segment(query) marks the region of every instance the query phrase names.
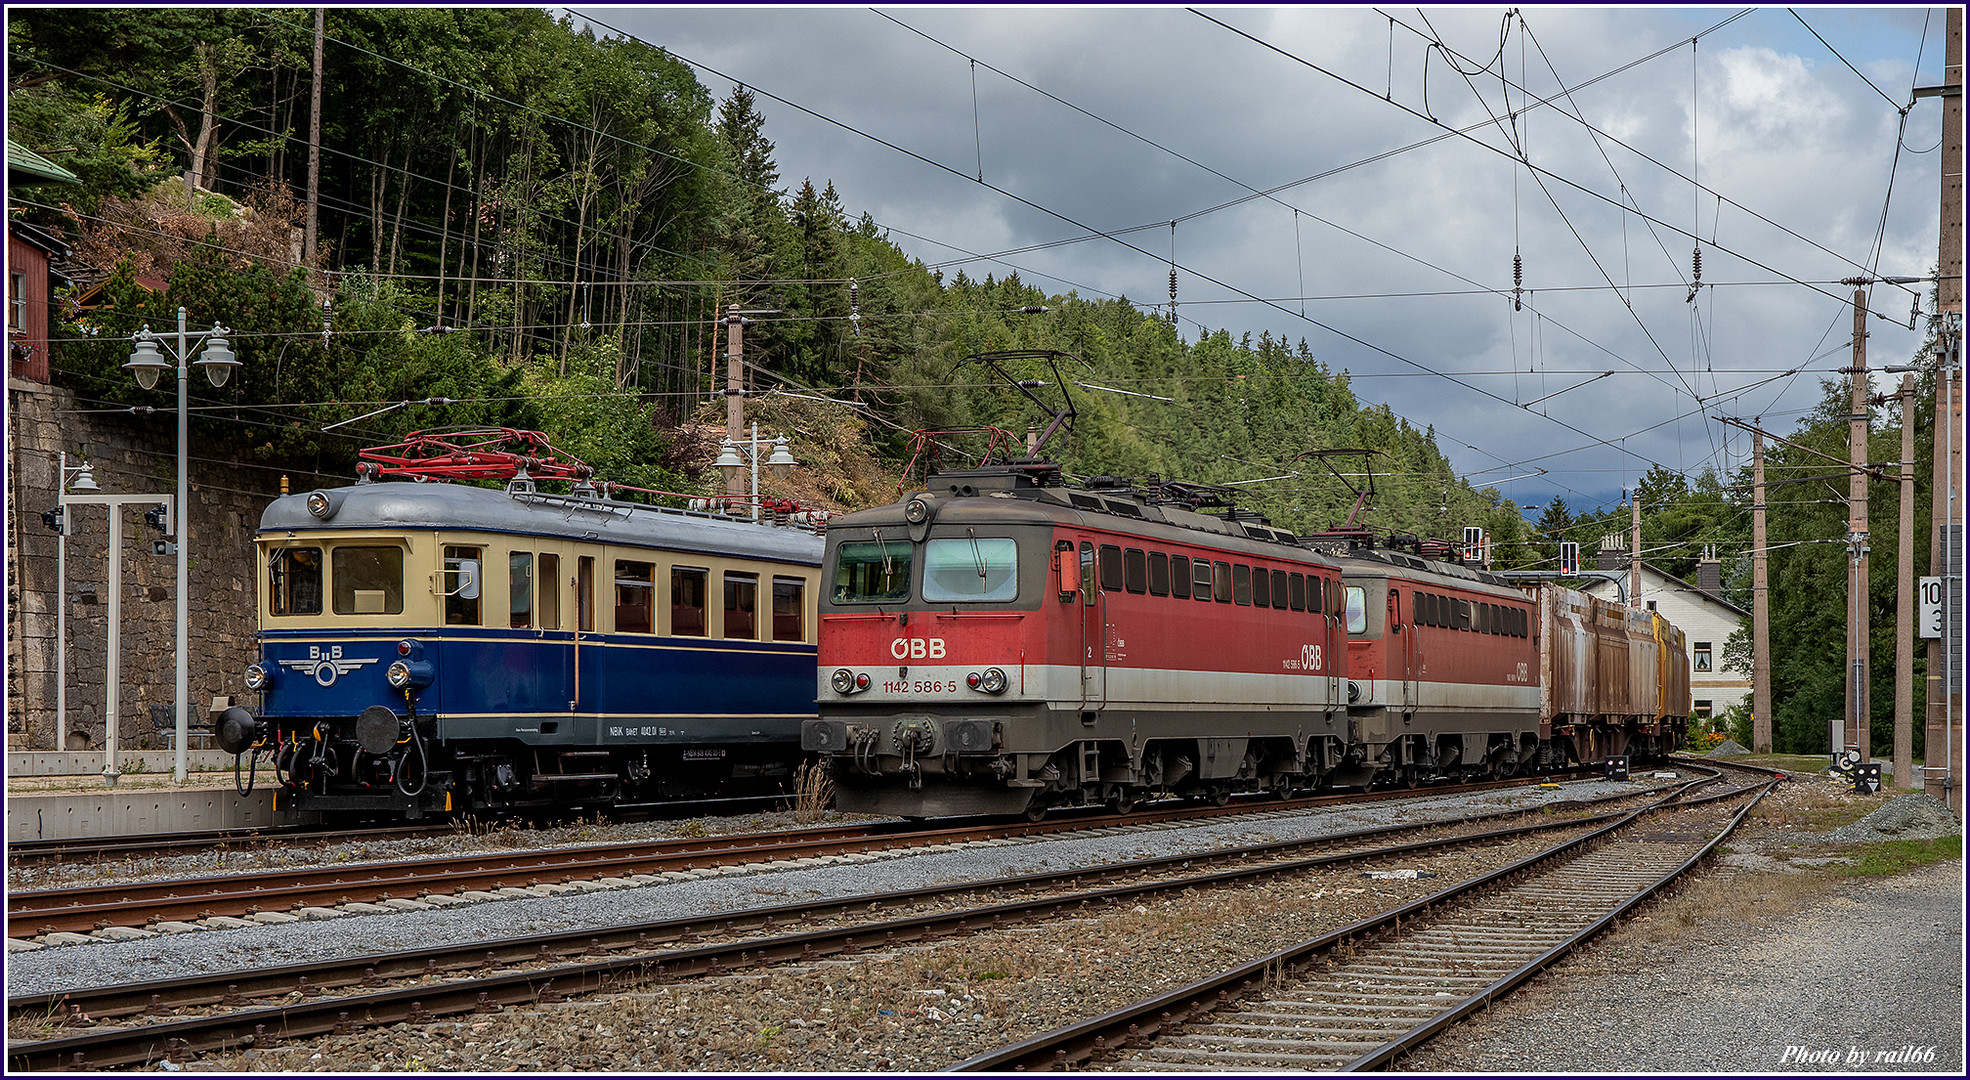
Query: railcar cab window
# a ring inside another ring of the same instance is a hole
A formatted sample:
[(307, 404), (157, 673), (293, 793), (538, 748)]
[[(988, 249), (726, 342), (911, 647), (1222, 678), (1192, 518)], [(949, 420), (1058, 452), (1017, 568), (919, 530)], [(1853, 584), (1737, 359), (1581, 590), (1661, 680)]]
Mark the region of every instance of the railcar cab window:
[(967, 536), (929, 540), (924, 547), (923, 599), (927, 602), (1005, 602), (1016, 599), (1018, 580), (1017, 543), (1011, 538)]
[(320, 547), (275, 547), (269, 550), (268, 571), (270, 613), (277, 616), (298, 615), (319, 615), (322, 611), (322, 560)]
[(481, 625), (480, 611), (482, 548), (475, 546), (448, 545), (443, 548), (445, 619), (447, 625)]
[(1366, 632), (1367, 624), (1364, 589), (1359, 586), (1346, 586), (1345, 591), (1345, 606), (1346, 632), (1350, 634), (1358, 634)]
[(402, 614), (404, 605), (403, 586), (403, 549), (393, 545), (381, 546), (337, 546), (330, 551), (334, 609), (335, 614)]
[(837, 548), (832, 598), (835, 603), (869, 603), (908, 600), (914, 548), (907, 540), (891, 541), (844, 542)]

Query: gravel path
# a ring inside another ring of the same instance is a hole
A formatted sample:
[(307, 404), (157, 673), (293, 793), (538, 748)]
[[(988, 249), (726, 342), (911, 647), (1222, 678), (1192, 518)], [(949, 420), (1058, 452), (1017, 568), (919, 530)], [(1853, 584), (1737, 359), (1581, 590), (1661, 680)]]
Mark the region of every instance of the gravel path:
[(1940, 862), (1899, 877), (1853, 880), (1768, 928), (1724, 935), (1699, 933), (1651, 950), (1645, 960), (1612, 956), (1598, 946), (1472, 1023), (1453, 1029), (1399, 1064), (1401, 1071), (1755, 1073), (1923, 1072), (1964, 1074), (1964, 862)]

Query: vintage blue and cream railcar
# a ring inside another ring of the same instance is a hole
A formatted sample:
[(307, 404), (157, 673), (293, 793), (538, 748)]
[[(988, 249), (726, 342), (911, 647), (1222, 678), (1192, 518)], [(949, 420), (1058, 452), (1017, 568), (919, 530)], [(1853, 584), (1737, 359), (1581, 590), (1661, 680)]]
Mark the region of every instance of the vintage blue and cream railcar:
[(264, 511), (257, 537), (260, 660), (245, 673), (260, 707), (232, 709), (220, 721), (223, 746), (269, 757), (282, 787), (281, 809), (413, 818), (450, 811), (496, 812), (781, 790), (798, 766), (801, 721), (814, 714), (815, 600), (823, 541), (810, 531), (598, 498), (586, 484), (570, 495), (546, 494), (523, 480), (501, 490), (446, 483), (374, 482), (280, 497)]

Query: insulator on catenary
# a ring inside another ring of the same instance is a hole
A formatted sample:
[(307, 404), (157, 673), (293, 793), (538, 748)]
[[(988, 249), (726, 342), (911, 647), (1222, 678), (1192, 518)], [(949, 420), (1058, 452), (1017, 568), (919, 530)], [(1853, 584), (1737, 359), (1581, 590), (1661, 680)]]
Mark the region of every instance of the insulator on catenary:
[(1522, 255), (1515, 249), (1513, 261), (1514, 289), (1514, 311), (1522, 311), (1522, 302), (1521, 298), (1523, 274)]

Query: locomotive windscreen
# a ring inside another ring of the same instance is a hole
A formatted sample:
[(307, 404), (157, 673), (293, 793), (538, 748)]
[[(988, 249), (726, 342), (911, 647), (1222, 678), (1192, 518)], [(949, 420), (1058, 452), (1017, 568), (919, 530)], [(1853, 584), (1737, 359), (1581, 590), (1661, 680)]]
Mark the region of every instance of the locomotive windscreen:
[(837, 551), (832, 597), (836, 603), (895, 601), (908, 599), (914, 546), (906, 542), (890, 543), (879, 541), (842, 543)]
[(1014, 600), (1017, 592), (1017, 545), (1011, 538), (967, 538), (931, 539), (926, 545), (923, 599), (928, 602), (989, 602)]

